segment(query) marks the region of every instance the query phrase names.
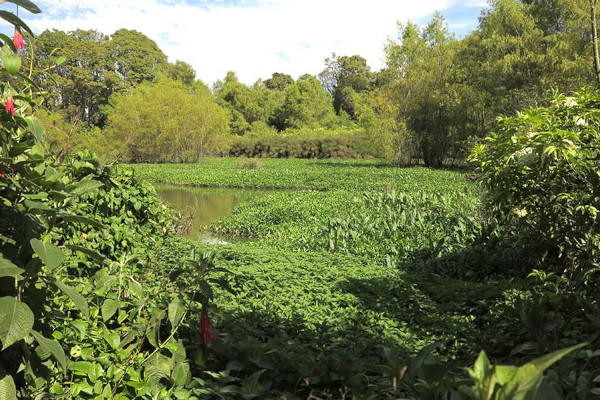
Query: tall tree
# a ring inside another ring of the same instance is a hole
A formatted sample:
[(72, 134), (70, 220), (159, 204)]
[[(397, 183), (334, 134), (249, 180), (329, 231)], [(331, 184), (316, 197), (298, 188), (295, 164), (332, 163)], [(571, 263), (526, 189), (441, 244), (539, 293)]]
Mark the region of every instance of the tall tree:
[(353, 118), (355, 113), (354, 94), (368, 91), (371, 87), (373, 78), (373, 74), (365, 59), (359, 55), (347, 56), (338, 56), (335, 54), (325, 60), (326, 68), (318, 75), (324, 88), (332, 95), (334, 107), (337, 113), (345, 112)]
[(111, 58), (115, 64), (115, 69), (124, 80), (132, 85), (155, 79), (159, 71), (165, 71), (167, 66), (167, 57), (158, 46), (155, 42), (143, 34), (134, 30), (120, 29), (111, 36), (111, 41), (106, 45)]

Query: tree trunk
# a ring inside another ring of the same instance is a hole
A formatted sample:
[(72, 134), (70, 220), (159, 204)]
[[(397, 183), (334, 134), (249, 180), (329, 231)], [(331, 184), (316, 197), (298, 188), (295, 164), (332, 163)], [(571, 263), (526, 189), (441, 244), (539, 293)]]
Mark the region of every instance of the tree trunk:
[(596, 8), (598, 0), (589, 0), (590, 6), (591, 17), (592, 31), (592, 35), (594, 58), (594, 70), (595, 74), (598, 84), (600, 84), (600, 56), (598, 46), (597, 19), (596, 21)]

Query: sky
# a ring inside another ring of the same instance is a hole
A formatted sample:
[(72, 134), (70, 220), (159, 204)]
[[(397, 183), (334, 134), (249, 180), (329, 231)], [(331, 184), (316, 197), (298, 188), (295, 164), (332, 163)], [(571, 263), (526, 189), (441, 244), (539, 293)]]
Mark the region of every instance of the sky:
[[(44, 12), (37, 17), (23, 10), (19, 14), (37, 34), (48, 28), (68, 31), (79, 29), (94, 29), (106, 34), (111, 34), (121, 28), (138, 30), (155, 41), (172, 62), (182, 60), (192, 65), (197, 73), (197, 77), (209, 85), (224, 77), (227, 71), (233, 70), (242, 82), (252, 84), (258, 79), (268, 79), (273, 72), (287, 73), (296, 78), (304, 73), (317, 74), (325, 67), (324, 60), (333, 53), (340, 55), (362, 55), (374, 71), (383, 66), (383, 49), (388, 38), (397, 36), (397, 22), (414, 21), (424, 25), (437, 10), (444, 15), (452, 31), (461, 36), (476, 28), (481, 9), (487, 5), (485, 0), (114, 0), (33, 0)], [(15, 6), (4, 3), (4, 9)]]

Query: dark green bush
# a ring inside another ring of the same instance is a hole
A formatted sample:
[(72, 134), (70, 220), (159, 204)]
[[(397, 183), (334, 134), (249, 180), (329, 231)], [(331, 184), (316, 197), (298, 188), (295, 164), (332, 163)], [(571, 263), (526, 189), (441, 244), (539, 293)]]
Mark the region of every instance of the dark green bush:
[(326, 134), (314, 134), (309, 136), (292, 134), (285, 134), (262, 136), (246, 136), (235, 139), (231, 145), (228, 155), (232, 156), (286, 158), (326, 159), (335, 158), (367, 158), (379, 156), (378, 150), (369, 145), (369, 140), (366, 134), (358, 133)]
[(567, 272), (573, 278), (589, 280), (598, 268), (598, 257), (600, 253), (600, 226), (598, 218), (600, 202), (600, 93), (595, 90), (585, 90), (570, 97), (554, 93), (549, 107), (531, 108), (515, 116), (499, 118), (499, 128), (474, 150), (471, 159), (478, 163), (482, 184), (487, 190), (487, 204), (505, 227), (514, 234), (515, 244), (535, 255), (537, 262)]

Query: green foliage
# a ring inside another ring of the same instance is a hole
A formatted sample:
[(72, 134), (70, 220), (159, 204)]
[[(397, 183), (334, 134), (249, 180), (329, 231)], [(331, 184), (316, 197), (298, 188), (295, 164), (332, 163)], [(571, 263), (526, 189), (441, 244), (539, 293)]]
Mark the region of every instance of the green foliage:
[(110, 106), (106, 110), (109, 126), (92, 147), (96, 150), (108, 151), (115, 156), (119, 155), (126, 161), (142, 162), (155, 161), (195, 161), (213, 149), (219, 138), (228, 134), (226, 111), (214, 103), (211, 93), (201, 84), (190, 87), (169, 79), (162, 79), (154, 84), (144, 83), (136, 87), (132, 93), (112, 97)]
[(595, 90), (581, 92), (572, 97), (555, 94), (549, 107), (528, 109), (514, 117), (499, 119), (499, 129), (488, 137), (485, 143), (476, 148), (471, 158), (479, 164), (482, 177), (482, 182), (488, 193), (488, 204), (498, 215), (506, 226), (512, 227), (520, 239), (517, 243), (536, 254), (538, 262), (544, 261), (545, 268), (567, 269), (571, 277), (581, 282), (593, 279), (598, 255), (598, 223), (597, 216), (599, 205), (597, 162), (599, 122), (597, 111), (600, 97)]
[(291, 132), (286, 133), (256, 136), (244, 136), (231, 141), (229, 147), (229, 155), (236, 157), (242, 156), (249, 157), (294, 158), (324, 159), (333, 158), (365, 158), (381, 156), (380, 149), (372, 145), (372, 137), (360, 132), (354, 132), (333, 134), (328, 132), (322, 133), (313, 133), (306, 135), (299, 133)]
[(422, 189), (444, 192), (450, 189), (474, 188), (462, 173), (448, 170), (436, 171), (425, 168), (404, 169), (395, 167), (383, 160), (314, 160), (292, 159), (261, 159), (262, 165), (261, 170), (237, 170), (237, 158), (205, 158), (195, 164), (137, 164), (127, 165), (140, 177), (154, 182), (180, 184), (203, 187), (233, 187), (326, 190), (345, 188), (358, 195), (363, 190), (378, 190), (391, 189), (412, 191)]

